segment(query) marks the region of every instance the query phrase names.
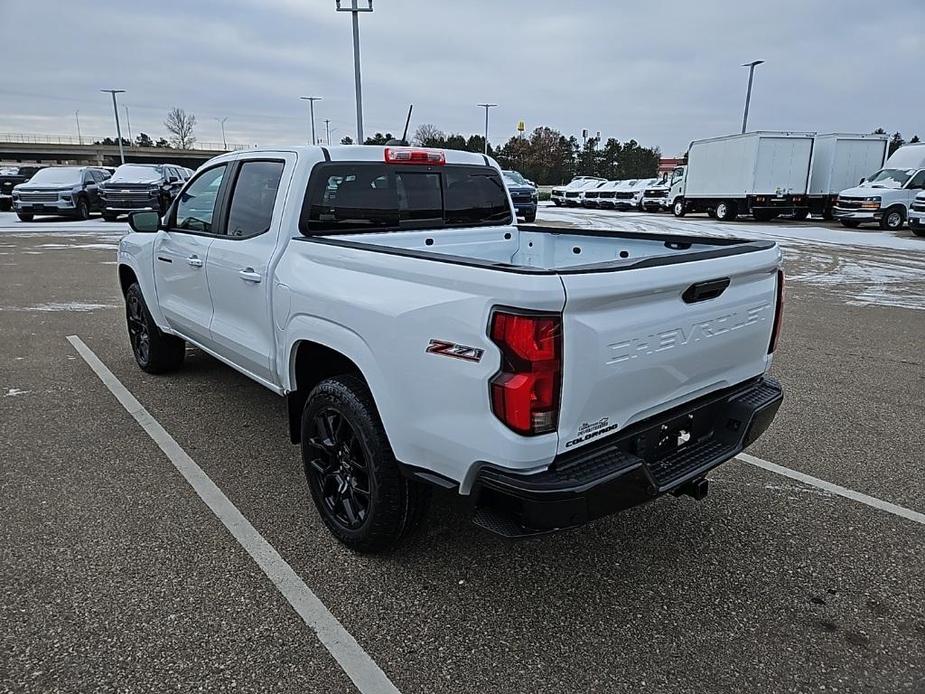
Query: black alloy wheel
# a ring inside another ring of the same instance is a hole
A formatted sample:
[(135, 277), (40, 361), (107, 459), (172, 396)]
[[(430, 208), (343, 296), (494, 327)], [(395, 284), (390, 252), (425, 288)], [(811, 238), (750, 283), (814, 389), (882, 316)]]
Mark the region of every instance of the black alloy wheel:
[(140, 296), (136, 293), (129, 293), (126, 298), (126, 308), (128, 328), (132, 349), (138, 364), (148, 364), (150, 356), (150, 335), (142, 302)]
[(369, 462), (353, 427), (344, 415), (332, 406), (320, 411), (312, 420), (312, 437), (308, 440), (312, 454), (308, 461), (307, 470), (314, 480), (320, 493), (320, 498), (329, 516), (345, 529), (354, 530), (361, 528), (368, 518), (371, 504), (371, 487), (372, 479), (369, 473)]

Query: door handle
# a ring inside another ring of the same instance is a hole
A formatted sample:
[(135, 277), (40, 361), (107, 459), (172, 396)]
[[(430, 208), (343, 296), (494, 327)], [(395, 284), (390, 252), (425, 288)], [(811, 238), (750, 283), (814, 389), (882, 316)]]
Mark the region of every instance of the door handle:
[(260, 283), (262, 279), (261, 275), (252, 268), (248, 267), (239, 271), (239, 275), (243, 281), (255, 283)]
[(197, 255), (193, 255), (188, 257), (187, 261), (190, 266), (199, 268), (203, 266), (203, 261), (196, 256)]

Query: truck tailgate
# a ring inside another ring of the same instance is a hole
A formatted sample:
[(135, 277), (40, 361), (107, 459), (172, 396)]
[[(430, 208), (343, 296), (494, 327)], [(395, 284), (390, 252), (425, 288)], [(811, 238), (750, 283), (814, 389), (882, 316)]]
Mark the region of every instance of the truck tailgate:
[(724, 257), (694, 260), (685, 263), (604, 272), (562, 273), (566, 302), (563, 314), (564, 358), (558, 449), (561, 454), (644, 419), (704, 395), (762, 374), (769, 364), (768, 348), (774, 322), (779, 250), (775, 247)]

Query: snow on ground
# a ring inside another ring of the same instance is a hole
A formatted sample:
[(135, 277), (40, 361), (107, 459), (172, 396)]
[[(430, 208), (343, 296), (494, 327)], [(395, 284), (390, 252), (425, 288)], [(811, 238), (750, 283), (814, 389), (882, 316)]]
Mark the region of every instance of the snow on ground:
[(788, 280), (826, 289), (845, 303), (856, 305), (878, 305), (925, 310), (925, 238), (913, 237), (906, 229), (896, 234), (873, 229), (850, 230), (802, 223), (773, 222), (769, 223), (724, 223), (705, 217), (676, 218), (670, 214), (630, 213), (540, 206), (537, 220), (539, 224), (564, 225), (593, 229), (658, 232), (769, 239), (778, 242), (784, 250)]

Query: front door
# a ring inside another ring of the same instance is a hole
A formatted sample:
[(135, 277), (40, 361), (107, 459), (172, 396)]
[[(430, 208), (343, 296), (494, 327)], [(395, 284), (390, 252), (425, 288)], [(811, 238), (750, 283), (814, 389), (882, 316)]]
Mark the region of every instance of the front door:
[(155, 285), (159, 304), (166, 320), (177, 333), (208, 348), (212, 348), (209, 328), (213, 311), (211, 295), (207, 280), (206, 265), (214, 238), (212, 223), (218, 203), (227, 165), (222, 165), (203, 171), (185, 190), (165, 221), (165, 230), (159, 232), (154, 245), (154, 267)]
[(234, 184), (230, 186), (227, 221), (211, 246), (207, 263), (207, 274), (213, 302), (211, 336), (217, 352), (245, 370), (271, 383), (275, 383), (275, 339), (271, 303), (272, 278), (271, 265), (279, 238), (280, 213), (285, 192), (280, 185), (287, 157), (294, 162), (292, 155), (280, 154), (279, 159), (269, 158), (241, 161), (234, 176)]

